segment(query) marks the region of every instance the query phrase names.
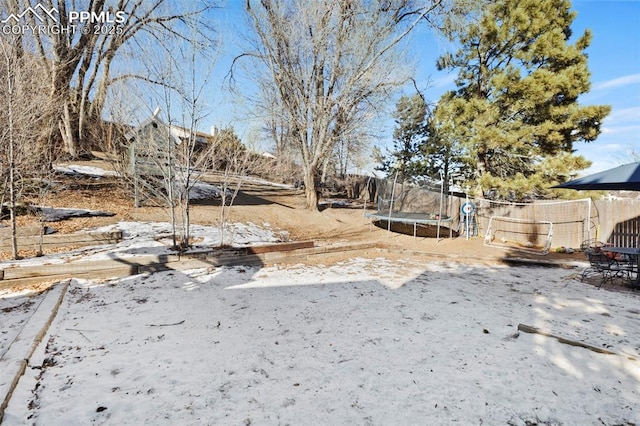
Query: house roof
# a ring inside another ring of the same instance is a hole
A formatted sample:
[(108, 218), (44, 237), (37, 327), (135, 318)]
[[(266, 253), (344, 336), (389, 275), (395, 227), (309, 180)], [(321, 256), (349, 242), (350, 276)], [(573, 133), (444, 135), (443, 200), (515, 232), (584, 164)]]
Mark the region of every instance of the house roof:
[(196, 143), (207, 143), (212, 136), (204, 132), (196, 131), (192, 131), (186, 128), (174, 125), (169, 125), (157, 118), (157, 113), (155, 113), (143, 121), (136, 127), (131, 129), (125, 133), (125, 138), (129, 140), (133, 139), (140, 130), (146, 128), (146, 127), (155, 123), (157, 126), (161, 126), (168, 129), (176, 144), (180, 145), (184, 140), (188, 139), (193, 135)]

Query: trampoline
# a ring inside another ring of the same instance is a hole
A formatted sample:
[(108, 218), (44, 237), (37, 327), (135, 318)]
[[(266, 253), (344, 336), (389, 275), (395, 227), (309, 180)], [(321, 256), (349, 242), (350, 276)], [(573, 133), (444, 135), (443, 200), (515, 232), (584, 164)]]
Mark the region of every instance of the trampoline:
[[(377, 209), (373, 212), (366, 212), (366, 202), (364, 216), (370, 219), (387, 222), (387, 230), (391, 231), (391, 223), (413, 225), (413, 237), (417, 236), (418, 225), (431, 226), (437, 226), (436, 238), (440, 238), (440, 231), (442, 226), (449, 227), (450, 238), (452, 235), (452, 225), (454, 218), (445, 214), (443, 206), (443, 183), (440, 179), (440, 187), (438, 192), (425, 191), (418, 187), (405, 188), (403, 183), (398, 187), (397, 183), (398, 173), (392, 183), (388, 180), (384, 180), (375, 185), (378, 189), (377, 200)], [(438, 213), (433, 213), (434, 209)]]
[(425, 225), (438, 226), (438, 228), (443, 225), (449, 228), (451, 237), (453, 217), (440, 217), (440, 215), (427, 213), (395, 212), (385, 212), (375, 211), (377, 212), (365, 213), (365, 216), (374, 220), (387, 221), (390, 227), (390, 223), (398, 223), (413, 224), (413, 236), (416, 237), (418, 225)]

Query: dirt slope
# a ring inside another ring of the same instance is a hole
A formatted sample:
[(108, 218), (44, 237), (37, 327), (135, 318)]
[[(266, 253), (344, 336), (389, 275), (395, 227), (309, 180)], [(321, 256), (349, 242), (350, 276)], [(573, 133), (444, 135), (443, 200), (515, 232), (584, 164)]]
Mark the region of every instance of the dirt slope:
[[(448, 228), (443, 228), (440, 239), (419, 237), (388, 231), (384, 228), (374, 226), (364, 215), (364, 205), (357, 201), (345, 203), (341, 200), (324, 200), (322, 211), (314, 212), (304, 209), (304, 193), (300, 190), (270, 185), (256, 180), (244, 183), (230, 210), (228, 222), (250, 222), (273, 229), (288, 231), (291, 240), (313, 240), (318, 245), (351, 242), (375, 242), (388, 244), (400, 248), (431, 253), (458, 261), (482, 259), (497, 262), (506, 256), (526, 257), (536, 259), (567, 261), (583, 259), (581, 254), (572, 255), (551, 253), (546, 256), (540, 256), (483, 246), (481, 238), (449, 238)], [(57, 179), (56, 190), (43, 203), (55, 207), (78, 208), (108, 211), (116, 214), (110, 217), (78, 218), (50, 224), (61, 234), (123, 221), (168, 221), (168, 215), (165, 209), (159, 206), (147, 205), (141, 208), (134, 208), (132, 198), (121, 186), (117, 179), (112, 177), (95, 178), (83, 176), (61, 176)], [(220, 223), (221, 208), (219, 200), (197, 201), (191, 208), (191, 216), (193, 224), (215, 225)], [(38, 218), (23, 216), (19, 218), (19, 226), (36, 223)], [(109, 168), (108, 162), (94, 161), (83, 164)], [(7, 258), (8, 253), (2, 253), (0, 257)], [(435, 230), (431, 229), (431, 234), (435, 236)], [(213, 176), (210, 183), (215, 183)]]

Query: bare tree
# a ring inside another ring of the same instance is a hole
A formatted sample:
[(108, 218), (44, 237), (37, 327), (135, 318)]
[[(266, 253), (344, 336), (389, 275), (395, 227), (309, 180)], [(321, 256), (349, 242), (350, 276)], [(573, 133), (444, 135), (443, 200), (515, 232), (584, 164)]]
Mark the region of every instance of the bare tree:
[(256, 35), (255, 50), (244, 55), (259, 59), (269, 72), (262, 72), (263, 88), (270, 84), (276, 89), (277, 107), (271, 113), (284, 115), (278, 122), (287, 126), (287, 143), (296, 147), (303, 169), (307, 208), (318, 210), (317, 185), (322, 166), (331, 155), (336, 144), (367, 124), (369, 120), (380, 112), (379, 106), (385, 102), (396, 88), (408, 80), (409, 73), (399, 49), (405, 36), (419, 23), (442, 6), (443, 0), (420, 2), (409, 0), (372, 1), (358, 0), (330, 0), (319, 2), (296, 0), (246, 1), (246, 9)]
[(17, 225), (16, 220), (19, 201), (27, 183), (37, 184), (32, 181), (39, 171), (49, 169), (49, 164), (43, 160), (49, 157), (47, 152), (39, 152), (35, 142), (41, 134), (46, 123), (43, 118), (50, 110), (47, 95), (40, 90), (40, 83), (44, 74), (33, 55), (22, 50), (20, 35), (4, 36), (0, 41), (0, 69), (3, 76), (0, 85), (0, 161), (3, 191), (2, 200), (7, 199), (10, 219), (12, 254), (15, 259), (19, 258), (17, 239)]
[(232, 127), (218, 131), (209, 144), (206, 151), (202, 152), (199, 158), (198, 165), (203, 171), (207, 179), (218, 186), (220, 202), (219, 226), (221, 235), (221, 245), (232, 243), (232, 236), (227, 238), (229, 217), (233, 205), (243, 185), (252, 179), (252, 175), (259, 175), (265, 172), (269, 163), (266, 159), (246, 145), (241, 142)]
[(198, 131), (202, 121), (209, 113), (207, 107), (208, 87), (216, 61), (217, 45), (210, 35), (204, 36), (199, 29), (192, 28), (191, 31), (184, 31), (185, 39), (167, 39), (159, 50), (152, 46), (143, 54), (149, 58), (144, 64), (146, 70), (145, 74), (153, 77), (155, 84), (150, 87), (146, 84), (128, 84), (128, 96), (109, 105), (110, 112), (118, 118), (130, 111), (131, 103), (143, 110), (150, 111), (152, 105), (160, 105), (154, 113), (128, 134), (128, 156), (116, 155), (124, 166), (117, 167), (134, 188), (136, 207), (146, 198), (158, 200), (167, 211), (172, 229), (173, 246), (179, 250), (186, 250), (190, 244), (190, 195), (195, 185), (199, 182), (208, 163), (207, 154), (215, 140), (214, 136)]
[[(180, 127), (178, 136), (183, 142), (176, 153), (176, 192), (174, 196), (178, 209), (172, 212), (172, 220), (174, 240), (174, 245), (176, 232), (175, 224), (177, 219), (180, 226), (180, 240), (177, 246), (183, 250), (190, 246), (190, 193), (193, 187), (200, 178), (204, 157), (201, 151), (206, 151), (210, 141), (209, 135), (204, 135), (198, 131), (201, 121), (210, 113), (206, 108), (205, 101), (208, 94), (206, 90), (215, 65), (215, 52), (216, 44), (208, 37), (203, 37), (196, 28), (193, 28), (186, 43), (182, 44), (178, 54), (173, 49), (171, 54), (173, 67), (170, 75), (174, 76), (175, 83), (171, 92), (168, 85), (163, 85), (168, 111), (167, 115), (171, 128), (176, 131), (176, 122)], [(176, 115), (172, 114), (173, 109), (177, 111)], [(174, 92), (177, 96), (171, 97)]]
[(7, 9), (33, 27), (45, 27), (47, 31), (25, 31), (22, 40), (34, 41), (41, 63), (49, 71), (47, 88), (51, 97), (59, 106), (53, 116), (57, 123), (57, 138), (63, 141), (63, 148), (70, 156), (78, 156), (82, 144), (91, 140), (95, 122), (99, 121), (112, 84), (123, 79), (140, 79), (156, 84), (155, 76), (145, 75), (138, 70), (120, 66), (119, 58), (138, 57), (138, 61), (146, 59), (139, 53), (143, 48), (152, 45), (159, 50), (172, 45), (171, 40), (185, 40), (189, 38), (189, 31), (196, 28), (200, 34), (208, 34), (210, 29), (203, 14), (214, 7), (210, 1), (195, 2), (160, 0), (96, 0), (85, 2), (70, 0), (42, 0), (37, 4), (50, 13), (22, 13), (32, 6), (29, 0), (0, 0)]

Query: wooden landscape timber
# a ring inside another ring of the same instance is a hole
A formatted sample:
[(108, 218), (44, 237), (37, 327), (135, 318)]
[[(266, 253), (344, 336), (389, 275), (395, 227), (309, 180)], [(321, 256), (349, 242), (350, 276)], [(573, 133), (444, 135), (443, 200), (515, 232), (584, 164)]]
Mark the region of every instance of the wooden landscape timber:
[(93, 261), (81, 261), (58, 264), (6, 268), (0, 271), (0, 289), (44, 283), (53, 283), (71, 277), (92, 279), (115, 278), (144, 273), (171, 270), (182, 270), (207, 267), (214, 267), (234, 265), (272, 265), (278, 263), (294, 263), (305, 262), (312, 256), (330, 255), (347, 251), (380, 250), (375, 243), (339, 244), (329, 246), (315, 247), (313, 241), (302, 242), (281, 243), (251, 247), (203, 250), (179, 254), (159, 255), (150, 255), (105, 259)]
[[(20, 250), (33, 249), (40, 247), (41, 242), (43, 248), (52, 248), (70, 246), (80, 246), (117, 243), (122, 240), (122, 231), (98, 232), (81, 232), (70, 234), (46, 234), (40, 235), (40, 227), (30, 227), (20, 228), (18, 232), (17, 245)], [(0, 233), (0, 250), (11, 250), (11, 235), (3, 228)]]
[(585, 348), (598, 353), (610, 355), (616, 355), (616, 353), (599, 347), (590, 345), (582, 342), (569, 339), (546, 332), (543, 331), (535, 327), (522, 324), (518, 324), (518, 330), (522, 331), (527, 333), (536, 334), (557, 339), (560, 343), (567, 344), (573, 346)]
[[(230, 247), (195, 250), (184, 253), (157, 255), (147, 255), (132, 257), (115, 257), (92, 261), (78, 261), (60, 264), (54, 264), (25, 267), (11, 267), (0, 270), (0, 289), (13, 288), (26, 285), (51, 284), (67, 278), (103, 279), (123, 277), (137, 274), (171, 270), (180, 270), (237, 265), (252, 265), (267, 266), (280, 263), (284, 264), (305, 263), (323, 256), (333, 256), (348, 252), (356, 252), (358, 256), (391, 254), (398, 256), (425, 259), (451, 260), (452, 255), (406, 249), (402, 247), (381, 243), (368, 242), (356, 243), (340, 243), (316, 247), (313, 241), (302, 241), (246, 247)], [(483, 262), (482, 256), (453, 256), (456, 261), (468, 261)], [(543, 265), (567, 268), (575, 268), (582, 265), (560, 262), (550, 262)], [(519, 259), (518, 264), (528, 264), (539, 265), (539, 260), (530, 263), (525, 259)]]
[[(7, 364), (3, 365), (4, 370), (2, 371), (4, 380), (0, 380), (0, 395), (5, 395), (0, 402), (0, 424), (2, 424), (3, 417), (6, 409), (22, 375), (24, 374), (31, 358), (44, 338), (51, 324), (55, 318), (70, 284), (70, 279), (52, 293), (48, 294), (53, 297), (46, 297), (37, 310), (27, 321), (22, 330), (36, 330), (36, 333), (27, 337), (23, 337), (22, 333), (17, 337), (9, 347), (3, 358), (14, 361)], [(6, 377), (12, 377), (8, 381)]]
[[(45, 235), (51, 233), (52, 228), (47, 226), (33, 225), (31, 226), (25, 226), (17, 227), (16, 232), (17, 237), (27, 236), (39, 236), (41, 233)], [(4, 228), (0, 228), (0, 240), (11, 239), (11, 228), (7, 227), (2, 227)]]

